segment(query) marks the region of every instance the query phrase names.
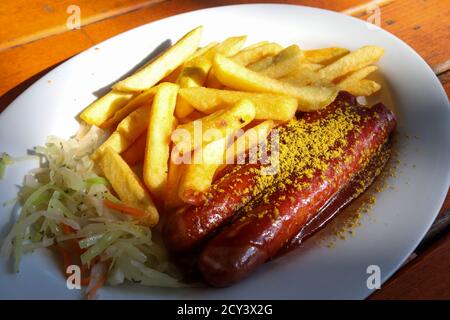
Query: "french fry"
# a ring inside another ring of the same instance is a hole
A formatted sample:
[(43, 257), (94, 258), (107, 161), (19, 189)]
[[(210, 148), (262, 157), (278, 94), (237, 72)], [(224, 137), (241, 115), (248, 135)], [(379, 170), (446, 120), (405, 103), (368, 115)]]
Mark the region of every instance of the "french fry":
[(369, 96), (380, 90), (381, 86), (376, 82), (371, 80), (365, 79), (364, 79), (352, 84), (348, 86), (344, 89), (343, 90), (347, 91), (353, 95), (356, 96)]
[(261, 93), (254, 93), (238, 91), (212, 89), (201, 87), (191, 88), (180, 89), (179, 94), (179, 100), (185, 100), (196, 109), (203, 113), (210, 114), (219, 110), (230, 106), (243, 99), (249, 99), (255, 106), (255, 119), (261, 120), (268, 119), (282, 121), (286, 121), (294, 117), (297, 107), (297, 100), (291, 97), (280, 95)]
[(243, 127), (252, 121), (255, 116), (255, 108), (252, 102), (248, 99), (238, 100), (236, 104), (229, 108), (217, 111), (205, 117), (195, 121), (180, 125), (177, 127), (176, 134), (172, 135), (172, 140), (180, 154), (185, 154), (193, 150), (214, 140), (219, 139), (234, 131)]
[(213, 63), (203, 56), (199, 56), (186, 64), (183, 69), (178, 79), (177, 78), (177, 83), (182, 87), (188, 87), (201, 86), (204, 84), (207, 75)]
[(327, 65), (335, 61), (349, 53), (349, 50), (345, 48), (335, 47), (331, 47), (329, 48), (318, 49), (310, 50), (305, 50), (304, 53), (305, 58), (308, 62), (318, 64), (323, 64)]
[(221, 54), (228, 57), (229, 56), (235, 55), (241, 48), (245, 42), (247, 38), (247, 36), (238, 36), (234, 37), (230, 37), (226, 39), (211, 50), (206, 51), (204, 55), (208, 60), (212, 61), (215, 55), (217, 54)]
[(207, 51), (218, 44), (218, 42), (212, 42), (207, 45), (203, 47), (199, 48), (187, 59), (185, 63), (184, 63), (178, 67), (167, 76), (161, 80), (161, 84), (163, 82), (170, 82), (175, 83), (179, 77), (184, 67), (188, 62), (197, 57), (204, 54)]
[(274, 57), (272, 56), (268, 56), (246, 66), (249, 69), (256, 72), (259, 72), (266, 69), (273, 63)]
[(261, 74), (276, 79), (284, 76), (290, 73), (294, 70), (298, 68), (304, 57), (303, 53), (297, 45), (292, 45), (280, 51), (276, 56), (274, 56), (272, 64), (266, 68), (260, 71)]
[(220, 55), (215, 56), (213, 70), (221, 83), (234, 89), (255, 92), (263, 92), (288, 95), (294, 97), (298, 100), (298, 110), (306, 112), (318, 110), (326, 106), (336, 98), (338, 91), (336, 87), (332, 86), (312, 86), (296, 87), (257, 73), (237, 64), (229, 59)]
[[(167, 210), (172, 210), (179, 207), (179, 206), (183, 205), (183, 201), (179, 198), (178, 193), (178, 187), (184, 164), (177, 162), (175, 158), (175, 154), (171, 152), (168, 167), (168, 172), (167, 183), (164, 196), (164, 208)], [(172, 132), (177, 127), (178, 123), (177, 119), (175, 117), (172, 126)]]
[(203, 28), (200, 26), (183, 36), (179, 41), (155, 59), (149, 62), (149, 63), (132, 75), (114, 85), (113, 88), (118, 91), (133, 92), (147, 90), (156, 84), (185, 62), (197, 49), (200, 41)]
[[(199, 205), (203, 199), (203, 195), (211, 185), (215, 174), (220, 165), (224, 163), (224, 156), (227, 144), (228, 137), (224, 137), (209, 143), (194, 152), (194, 163), (186, 165), (180, 180), (179, 189), (179, 196), (184, 202), (196, 205)], [(201, 161), (195, 161), (199, 156)]]
[(236, 163), (235, 160), (236, 158), (238, 164), (243, 163), (242, 160), (245, 160), (241, 157), (248, 151), (255, 147), (259, 144), (266, 140), (267, 137), (275, 125), (275, 122), (271, 120), (267, 120), (247, 130), (244, 134), (239, 137), (227, 148), (226, 153), (226, 163), (229, 164)]
[[(187, 116), (183, 118), (180, 118), (179, 121), (180, 124), (185, 124), (202, 118), (206, 116), (206, 114), (201, 112), (197, 110), (195, 110)], [(180, 96), (178, 96), (178, 99), (180, 99)], [(185, 89), (189, 89), (191, 88), (187, 88)]]
[(338, 87), (344, 90), (348, 87), (356, 83), (365, 78), (370, 74), (374, 72), (378, 69), (377, 67), (372, 65), (361, 69), (352, 73), (337, 83)]
[(109, 148), (115, 151), (115, 152), (120, 153), (126, 150), (132, 143), (131, 141), (131, 143), (124, 138), (119, 132), (115, 131), (108, 137), (108, 138), (91, 156), (92, 160), (96, 161), (102, 154), (107, 148)]
[(177, 97), (179, 86), (172, 83), (162, 83), (159, 87), (153, 101), (148, 124), (147, 137), (143, 171), (144, 181), (151, 193), (160, 199), (164, 198), (163, 197), (167, 181), (167, 177), (169, 154), (170, 137), (175, 119), (173, 115)]
[(268, 44), (270, 42), (263, 40), (265, 41), (261, 41), (250, 45), (242, 49), (243, 50), (248, 50)]
[(182, 174), (184, 170), (184, 164), (177, 164), (171, 159), (169, 162), (169, 167), (167, 183), (164, 205), (165, 209), (172, 210), (181, 206), (185, 203), (182, 200), (179, 196), (179, 185)]
[(183, 64), (179, 66), (174, 70), (167, 75), (167, 76), (160, 80), (160, 83), (168, 82), (175, 83), (180, 75), (182, 70), (183, 70)]
[(318, 71), (318, 75), (322, 80), (330, 82), (337, 78), (338, 78), (347, 74), (363, 68), (374, 63), (380, 59), (384, 53), (384, 49), (380, 47), (376, 46), (364, 46), (346, 55), (334, 62), (326, 66)]
[(146, 141), (147, 135), (145, 131), (144, 133), (140, 135), (138, 139), (127, 149), (121, 154), (122, 157), (128, 165), (133, 166), (137, 164), (142, 161), (143, 161), (145, 153)]
[[(181, 88), (203, 86), (207, 78), (212, 65), (212, 61), (216, 53), (220, 53), (228, 56), (235, 53), (243, 44), (246, 38), (244, 35), (239, 37), (232, 37), (227, 39), (221, 43), (211, 47), (186, 63), (177, 81)], [(183, 100), (177, 102), (175, 110), (175, 115), (179, 118), (183, 118), (190, 114), (194, 109)]]
[(144, 106), (139, 108), (131, 113), (119, 123), (116, 130), (110, 136), (97, 150), (92, 156), (93, 160), (97, 159), (106, 148), (110, 148), (114, 151), (120, 154), (130, 147), (139, 137), (147, 128), (151, 109), (150, 106)]
[(120, 199), (122, 201), (128, 205), (134, 207), (144, 210), (146, 212), (146, 216), (137, 218), (144, 224), (150, 226), (156, 225), (159, 219), (158, 211), (152, 200), (151, 196), (147, 192), (141, 181), (139, 179), (119, 154), (110, 148), (106, 148), (98, 162), (101, 169)]
[[(185, 88), (202, 86), (204, 84), (212, 64), (213, 63), (203, 56), (199, 56), (190, 62), (186, 64), (177, 81), (181, 88)], [(182, 118), (187, 116), (194, 110), (186, 101), (178, 99), (175, 110), (175, 114), (178, 118)]]
[(131, 113), (118, 124), (116, 131), (118, 132), (128, 140), (134, 142), (147, 128), (149, 120), (148, 119), (151, 112), (152, 106), (149, 105), (139, 108)]
[(103, 123), (101, 127), (104, 128), (112, 128), (118, 124), (132, 112), (138, 108), (144, 105), (144, 104), (151, 105), (154, 96), (157, 90), (158, 86), (156, 86), (151, 88), (136, 96), (131, 100), (123, 107), (114, 113), (113, 117), (112, 117)]
[(132, 93), (127, 93), (114, 91), (110, 91), (110, 92), (106, 94), (92, 103), (80, 114), (80, 118), (90, 125), (100, 126), (112, 116), (114, 115), (114, 113), (128, 103), (128, 101), (135, 95)]
[(239, 52), (231, 57), (233, 61), (241, 65), (246, 66), (250, 64), (260, 60), (265, 57), (269, 56), (273, 56), (277, 54), (282, 50), (281, 46), (275, 43), (268, 43), (253, 47), (244, 49)]
[(297, 67), (292, 73), (278, 79), (278, 80), (289, 83), (289, 84), (300, 87), (312, 84), (317, 82), (320, 80), (318, 76), (317, 70), (324, 66), (317, 64), (313, 64), (305, 63), (307, 64), (302, 64)]
[[(247, 37), (245, 36), (238, 37), (231, 37), (222, 42), (214, 52), (213, 51), (209, 57), (212, 61), (216, 54), (221, 54), (228, 57), (233, 55), (237, 53), (240, 49), (244, 43)], [(221, 88), (222, 86), (213, 73), (210, 72), (206, 80), (206, 86), (213, 88)]]
[(204, 55), (206, 52), (215, 47), (219, 44), (218, 42), (214, 41), (203, 47), (197, 49), (187, 61), (188, 62), (193, 59), (194, 59), (199, 56)]

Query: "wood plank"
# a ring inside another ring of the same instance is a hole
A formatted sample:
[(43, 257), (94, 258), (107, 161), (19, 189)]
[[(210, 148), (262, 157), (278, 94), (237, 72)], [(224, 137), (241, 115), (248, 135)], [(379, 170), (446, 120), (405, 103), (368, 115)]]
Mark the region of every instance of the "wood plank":
[[(68, 31), (67, 22), (73, 12), (70, 6), (75, 5), (80, 9), (80, 21), (83, 26), (138, 10), (166, 0), (79, 0), (75, 3), (71, 0), (50, 1), (46, 0), (38, 0), (32, 1), (22, 0), (4, 1), (0, 2), (0, 51), (12, 47), (27, 43)], [(150, 17), (155, 16), (163, 17), (180, 12), (184, 12), (207, 7), (237, 3), (241, 1), (210, 1), (206, 2), (192, 1), (170, 1), (170, 5), (166, 9), (158, 10), (155, 15), (153, 8)], [(277, 2), (309, 5), (332, 10), (341, 10), (359, 4), (360, 0), (349, 0), (341, 1), (321, 0), (286, 1)], [(262, 2), (260, 1), (246, 1), (250, 2)], [(152, 18), (146, 22), (156, 19)]]
[(446, 212), (450, 210), (450, 188), (449, 190), (442, 206), (439, 213), (438, 218)]
[(26, 43), (68, 31), (67, 21), (75, 12), (72, 6), (77, 5), (80, 11), (80, 20), (81, 26), (136, 10), (156, 2), (167, 1), (165, 0), (98, 0), (94, 1), (88, 0), (79, 0), (75, 2), (71, 0), (50, 1), (46, 0), (17, 0), (13, 1), (0, 1), (0, 51), (4, 49)]
[[(125, 31), (140, 25), (172, 15), (201, 8), (227, 4), (239, 3), (239, 1), (216, 0), (205, 2), (193, 0), (187, 0), (182, 2), (170, 1), (150, 5), (146, 7), (85, 26), (79, 30), (75, 30), (55, 35), (33, 42), (5, 50), (0, 52), (0, 70), (4, 76), (0, 78), (0, 96), (7, 94), (8, 99), (0, 101), (0, 112), (5, 106), (5, 101), (11, 102), (17, 91), (9, 92), (12, 88), (33, 77), (39, 72), (59, 63), (99, 42)], [(315, 5), (319, 7), (327, 7), (334, 10), (341, 10), (360, 3), (362, 0), (346, 0), (337, 2), (328, 0), (305, 0), (303, 1), (278, 1), (285, 3), (300, 3), (306, 5)], [(23, 6), (29, 15), (38, 14), (34, 7)], [(7, 24), (2, 17), (0, 23), (2, 27)], [(261, 2), (258, 0), (253, 0), (248, 2)], [(27, 87), (22, 84), (21, 88)]]
[[(206, 8), (226, 5), (239, 4), (243, 1), (229, 0), (214, 0), (203, 2), (191, 0), (181, 2), (166, 2), (139, 10), (126, 15), (120, 16), (114, 19), (105, 20), (85, 27), (86, 32), (95, 42), (99, 42), (109, 38), (117, 34), (141, 25), (170, 16), (190, 11)], [(338, 11), (351, 7), (366, 1), (356, 0), (333, 1), (327, 0), (286, 0), (282, 1), (260, 0), (250, 0), (245, 3), (262, 3), (266, 2), (270, 3), (275, 2), (289, 4), (298, 4)]]
[(443, 86), (448, 96), (450, 97), (450, 71), (448, 71), (444, 73), (440, 75), (439, 74), (439, 79)]
[[(398, 0), (385, 7), (381, 8), (381, 27), (392, 33), (404, 41), (417, 51), (428, 63), (433, 68), (450, 60), (450, 18), (450, 0)], [(366, 19), (371, 15), (363, 14), (360, 19)], [(446, 70), (440, 70), (441, 73)]]
[[(439, 76), (439, 79), (443, 86), (446, 92), (448, 97), (450, 97), (450, 71), (447, 71)], [(445, 200), (438, 217), (442, 215), (447, 211), (450, 210), (450, 187)]]
[(396, 273), (394, 277), (382, 286), (381, 290), (377, 291), (369, 297), (370, 299), (377, 300), (390, 299), (388, 300), (401, 299), (405, 300), (410, 299), (450, 299), (450, 233), (448, 233), (436, 243), (426, 252), (415, 259), (402, 269)]
[[(43, 39), (37, 42), (33, 42), (29, 44), (0, 52), (0, 72), (2, 76), (0, 78), (0, 95), (4, 94), (19, 84), (41, 72), (52, 67), (70, 57), (90, 47), (94, 44), (86, 34), (81, 30), (75, 30), (64, 33)], [(3, 100), (0, 104), (0, 112), (5, 106)], [(10, 93), (7, 97), (11, 97)]]

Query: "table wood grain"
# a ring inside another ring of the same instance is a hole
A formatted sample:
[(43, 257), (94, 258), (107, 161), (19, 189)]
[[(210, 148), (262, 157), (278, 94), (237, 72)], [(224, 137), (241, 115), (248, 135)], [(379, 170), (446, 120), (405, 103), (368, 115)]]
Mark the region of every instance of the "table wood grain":
[[(206, 1), (192, 0), (180, 1), (158, 0), (79, 0), (75, 3), (81, 8), (81, 29), (67, 30), (67, 20), (70, 15), (69, 7), (75, 1), (70, 0), (51, 1), (47, 0), (2, 0), (0, 6), (0, 112), (21, 93), (44, 74), (74, 55), (110, 37), (143, 24), (176, 14), (209, 7), (241, 3), (274, 2), (305, 5), (350, 13), (362, 19), (367, 19), (374, 13), (365, 6), (368, 1), (354, 0), (340, 0), (244, 1), (228, 1), (218, 0)], [(396, 0), (394, 1), (379, 1), (381, 12), (381, 27), (397, 36), (417, 51), (433, 69), (449, 95), (450, 91), (450, 19), (450, 0)], [(450, 299), (450, 229), (445, 234), (417, 257), (401, 269), (379, 290), (372, 295), (370, 299)], [(441, 209), (440, 216), (450, 209), (450, 191)]]

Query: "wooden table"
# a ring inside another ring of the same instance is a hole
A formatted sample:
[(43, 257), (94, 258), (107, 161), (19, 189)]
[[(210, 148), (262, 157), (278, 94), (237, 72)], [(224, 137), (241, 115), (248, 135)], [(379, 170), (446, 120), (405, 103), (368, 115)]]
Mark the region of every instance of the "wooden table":
[[(3, 0), (0, 5), (0, 112), (23, 91), (44, 74), (62, 62), (76, 54), (112, 36), (143, 24), (180, 13), (203, 8), (245, 2), (267, 2), (265, 1), (223, 1), (217, 0), (207, 1), (189, 0), (179, 1), (157, 0), (60, 0), (56, 1), (44, 0)], [(450, 93), (450, 21), (450, 0), (398, 0), (378, 2), (381, 9), (381, 26), (403, 40), (415, 49), (432, 67), (448, 94)], [(431, 298), (450, 299), (450, 234), (448, 226), (432, 244), (427, 246), (420, 251), (417, 257), (397, 272), (381, 289), (372, 295), (370, 299), (426, 299)], [(366, 9), (368, 0), (300, 0), (296, 1), (269, 1), (305, 5), (339, 11), (356, 16), (362, 19), (368, 19), (372, 13)], [(68, 30), (66, 23), (69, 17), (76, 13), (74, 7), (70, 7), (74, 2), (80, 7), (81, 29)], [(450, 192), (440, 212), (440, 217), (450, 209)]]

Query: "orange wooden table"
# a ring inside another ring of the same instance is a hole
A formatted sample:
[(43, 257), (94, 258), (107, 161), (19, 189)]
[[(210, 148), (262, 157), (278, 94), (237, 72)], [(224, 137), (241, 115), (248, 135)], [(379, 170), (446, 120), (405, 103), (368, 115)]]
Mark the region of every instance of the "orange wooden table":
[[(100, 42), (117, 34), (146, 23), (183, 12), (209, 7), (246, 2), (277, 2), (313, 6), (342, 12), (356, 16), (362, 19), (368, 19), (373, 13), (372, 6), (367, 6), (368, 0), (296, 0), (288, 1), (224, 1), (216, 0), (208, 1), (188, 0), (180, 1), (158, 0), (34, 0), (2, 0), (0, 6), (0, 112), (22, 92), (41, 76), (70, 57)], [(411, 46), (429, 63), (442, 83), (448, 95), (450, 91), (450, 5), (450, 0), (398, 0), (392, 1), (375, 1), (381, 10), (381, 26), (403, 40)], [(450, 299), (450, 231), (448, 227), (437, 236), (434, 241), (420, 250), (418, 256), (401, 269), (379, 290), (369, 298), (374, 299), (425, 299), (429, 298)], [(67, 29), (68, 18), (78, 14), (74, 4), (80, 8), (81, 28), (72, 30)], [(440, 217), (450, 210), (450, 192), (441, 210)]]

